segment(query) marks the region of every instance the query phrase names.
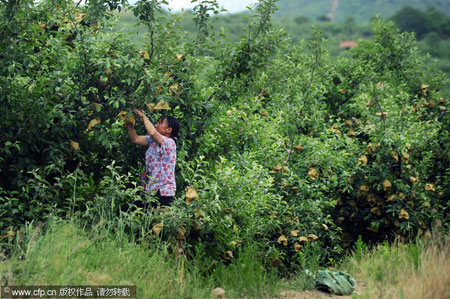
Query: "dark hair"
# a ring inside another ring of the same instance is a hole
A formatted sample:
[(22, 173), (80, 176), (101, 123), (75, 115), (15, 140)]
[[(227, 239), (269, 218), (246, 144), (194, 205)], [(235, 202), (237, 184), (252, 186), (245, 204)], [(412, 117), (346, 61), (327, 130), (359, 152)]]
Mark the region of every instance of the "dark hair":
[(170, 138), (178, 138), (179, 126), (179, 122), (176, 117), (171, 116), (167, 116), (163, 115), (158, 120), (158, 122), (162, 122), (166, 119), (167, 119), (168, 127), (172, 129)]

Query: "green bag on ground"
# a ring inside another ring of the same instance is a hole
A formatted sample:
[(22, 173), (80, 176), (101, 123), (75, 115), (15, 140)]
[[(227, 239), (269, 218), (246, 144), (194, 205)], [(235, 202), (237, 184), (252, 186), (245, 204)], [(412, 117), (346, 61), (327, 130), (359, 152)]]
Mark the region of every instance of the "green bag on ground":
[(356, 282), (352, 276), (344, 272), (340, 272), (325, 270), (319, 270), (316, 275), (314, 281), (315, 288), (319, 290), (329, 292), (338, 295), (348, 295), (352, 294), (356, 286)]

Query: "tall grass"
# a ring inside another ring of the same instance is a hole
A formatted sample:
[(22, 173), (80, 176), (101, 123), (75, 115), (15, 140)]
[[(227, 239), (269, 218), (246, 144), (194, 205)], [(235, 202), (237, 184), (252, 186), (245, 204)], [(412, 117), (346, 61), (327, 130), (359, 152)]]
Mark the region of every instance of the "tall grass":
[(355, 246), (354, 254), (342, 264), (342, 270), (350, 271), (363, 285), (361, 298), (421, 298), (450, 298), (450, 234), (446, 237), (435, 237), (432, 242), (420, 240), (413, 244), (402, 244), (390, 245), (386, 243), (379, 245), (371, 251), (361, 242)]
[(244, 250), (231, 265), (217, 265), (212, 273), (204, 273), (205, 263), (200, 252), (190, 260), (183, 256), (177, 258), (167, 245), (161, 244), (156, 248), (143, 241), (140, 245), (130, 241), (131, 236), (124, 236), (125, 230), (113, 232), (106, 228), (97, 227), (90, 230), (83, 229), (73, 221), (54, 221), (49, 223), (45, 229), (29, 226), (24, 233), (24, 237), (15, 247), (15, 251), (9, 259), (0, 263), (0, 284), (5, 285), (123, 285), (137, 285), (137, 298), (211, 298), (213, 288), (220, 287), (225, 290), (227, 298), (264, 297), (274, 293), (276, 281), (272, 275), (261, 270), (261, 264), (256, 260), (252, 249)]
[[(319, 256), (313, 252), (305, 252), (305, 265), (311, 272), (301, 272), (293, 274), (289, 281), (280, 280), (276, 275), (263, 268), (262, 259), (258, 257), (257, 248), (250, 247), (241, 250), (233, 260), (227, 264), (213, 264), (199, 248), (193, 249), (191, 257), (176, 257), (169, 246), (154, 239), (150, 245), (145, 239), (136, 245), (134, 235), (126, 232), (123, 218), (119, 218), (114, 228), (103, 222), (88, 228), (81, 226), (78, 221), (51, 220), (45, 225), (28, 225), (14, 240), (12, 256), (0, 263), (0, 285), (137, 285), (137, 298), (213, 298), (212, 290), (219, 286), (225, 290), (227, 298), (271, 298), (278, 297), (281, 290), (294, 290), (295, 296), (308, 295), (299, 292), (312, 288), (312, 273), (319, 268)], [(359, 298), (450, 298), (450, 235), (426, 242), (421, 241), (411, 244), (381, 244), (370, 250), (360, 239), (356, 244), (352, 255), (342, 260), (338, 269), (352, 274), (358, 280), (357, 294)], [(317, 296), (318, 292), (309, 293)]]

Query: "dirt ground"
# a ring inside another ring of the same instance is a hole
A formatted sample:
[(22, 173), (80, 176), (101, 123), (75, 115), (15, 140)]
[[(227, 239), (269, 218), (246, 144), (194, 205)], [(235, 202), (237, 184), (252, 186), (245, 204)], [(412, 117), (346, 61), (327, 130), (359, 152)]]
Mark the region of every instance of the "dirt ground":
[[(330, 294), (314, 290), (304, 291), (300, 292), (292, 290), (287, 290), (289, 291), (283, 291), (281, 292), (279, 297), (276, 298), (291, 299), (301, 299), (322, 298), (338, 298), (347, 299), (347, 298), (351, 299), (353, 297), (351, 296), (342, 296), (330, 295)], [(356, 292), (354, 294), (359, 295)]]
[(285, 299), (301, 299), (324, 298), (332, 298), (347, 299), (351, 299), (353, 295), (360, 296), (362, 293), (362, 289), (364, 288), (364, 284), (360, 281), (357, 281), (356, 288), (352, 295), (344, 296), (339, 296), (315, 290), (310, 290), (299, 292), (300, 291), (291, 290), (287, 290), (281, 291), (279, 296), (276, 298)]

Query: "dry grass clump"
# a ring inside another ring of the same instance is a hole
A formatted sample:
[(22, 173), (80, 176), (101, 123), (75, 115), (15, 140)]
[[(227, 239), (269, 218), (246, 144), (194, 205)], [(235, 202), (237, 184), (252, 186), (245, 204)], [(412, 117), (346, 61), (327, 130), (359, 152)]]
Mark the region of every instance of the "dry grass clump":
[(346, 268), (361, 281), (364, 286), (361, 298), (392, 298), (425, 299), (434, 298), (439, 299), (450, 298), (450, 234), (445, 237), (436, 235), (431, 241), (426, 241), (420, 240), (413, 244), (400, 244), (390, 245), (386, 243), (378, 245), (374, 250), (369, 251), (365, 248), (363, 253), (359, 255), (355, 255), (350, 259), (350, 263), (343, 267)]
[(445, 298), (450, 298), (450, 238), (448, 235), (445, 241), (435, 242), (427, 246), (420, 256), (420, 268), (411, 275), (403, 272), (403, 276), (399, 287), (393, 298), (434, 298), (438, 299)]

